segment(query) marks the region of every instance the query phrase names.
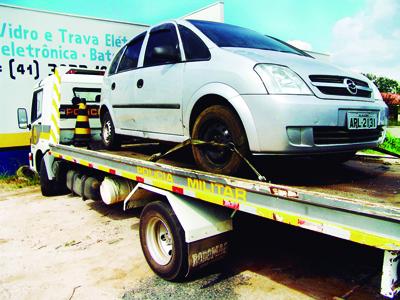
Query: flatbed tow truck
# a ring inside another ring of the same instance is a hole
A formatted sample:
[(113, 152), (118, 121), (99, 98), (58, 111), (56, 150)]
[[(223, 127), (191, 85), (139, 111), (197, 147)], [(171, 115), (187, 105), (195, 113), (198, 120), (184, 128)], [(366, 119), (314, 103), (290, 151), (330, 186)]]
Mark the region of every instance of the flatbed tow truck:
[[(213, 174), (195, 170), (189, 162), (163, 159), (156, 162), (151, 161), (146, 147), (134, 145), (124, 145), (119, 151), (93, 150), (61, 144), (57, 140), (49, 142), (49, 147), (43, 158), (43, 166), (40, 170), (42, 189), (50, 185), (65, 188), (65, 184), (75, 193), (85, 198), (100, 199), (109, 204), (124, 200), (124, 209), (143, 207), (139, 229), (142, 248), (145, 258), (155, 273), (168, 280), (179, 280), (188, 276), (197, 269), (223, 258), (229, 251), (229, 237), (233, 232), (232, 219), (236, 212), (242, 212), (384, 250), (380, 294), (392, 298), (400, 293), (400, 172), (382, 163), (373, 163), (360, 159), (351, 161), (335, 171), (342, 172), (339, 181), (336, 176), (334, 167), (312, 174), (312, 168), (306, 176), (307, 161), (301, 170), (290, 170), (290, 162), (275, 168), (275, 173), (266, 167), (267, 178), (271, 182)], [(60, 130), (57, 126), (50, 125), (54, 131)], [(268, 238), (268, 233), (264, 233), (264, 238)]]

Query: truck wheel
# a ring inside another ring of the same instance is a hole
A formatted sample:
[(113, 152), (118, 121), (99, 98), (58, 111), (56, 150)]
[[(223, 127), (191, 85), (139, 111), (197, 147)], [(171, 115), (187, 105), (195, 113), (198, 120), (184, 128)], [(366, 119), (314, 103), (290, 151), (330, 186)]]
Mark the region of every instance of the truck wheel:
[(149, 265), (154, 272), (159, 276), (167, 280), (175, 281), (182, 279), (188, 273), (188, 247), (184, 235), (184, 231), (170, 205), (160, 201), (149, 203), (143, 210), (140, 219), (140, 238), (142, 250)]
[[(193, 126), (192, 136), (193, 140), (212, 141), (225, 144), (233, 142), (242, 155), (248, 156), (249, 151), (247, 139), (244, 129), (237, 115), (228, 107), (220, 105), (215, 105), (209, 107), (199, 114)], [(243, 166), (244, 162), (238, 155), (227, 148), (221, 148), (210, 146), (197, 146), (193, 145), (192, 150), (196, 164), (202, 169), (209, 172), (229, 175), (233, 175), (239, 171)]]
[(54, 196), (60, 194), (59, 185), (56, 181), (57, 180), (49, 180), (48, 175), (46, 168), (44, 159), (42, 159), (40, 163), (40, 173), (39, 171), (40, 181), (41, 191), (43, 196)]
[(102, 141), (103, 144), (106, 149), (111, 150), (116, 149), (120, 147), (121, 143), (119, 136), (115, 134), (115, 128), (109, 112), (105, 112), (105, 114), (103, 118), (101, 135)]

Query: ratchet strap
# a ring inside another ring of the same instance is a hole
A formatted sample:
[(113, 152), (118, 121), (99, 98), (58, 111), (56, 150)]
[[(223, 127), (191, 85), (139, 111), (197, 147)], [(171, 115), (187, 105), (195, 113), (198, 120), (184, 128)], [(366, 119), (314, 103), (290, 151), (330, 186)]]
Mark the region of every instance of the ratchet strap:
[(231, 151), (236, 153), (250, 168), (256, 175), (259, 181), (267, 182), (266, 178), (258, 172), (258, 171), (245, 156), (240, 153), (240, 152), (232, 142), (225, 144), (212, 141), (208, 142), (200, 140), (188, 139), (183, 142), (178, 144), (166, 152), (164, 153), (157, 153), (148, 158), (148, 162), (149, 161), (155, 162), (167, 156), (172, 153), (189, 145), (198, 146), (203, 146), (207, 145), (208, 146), (228, 148)]

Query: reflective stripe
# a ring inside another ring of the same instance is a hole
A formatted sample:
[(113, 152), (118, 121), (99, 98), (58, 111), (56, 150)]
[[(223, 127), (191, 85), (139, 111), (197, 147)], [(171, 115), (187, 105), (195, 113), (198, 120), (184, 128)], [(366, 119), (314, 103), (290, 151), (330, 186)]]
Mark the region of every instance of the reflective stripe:
[(88, 116), (86, 116), (78, 115), (76, 121), (81, 122), (88, 122), (89, 120)]
[(53, 90), (54, 94), (52, 100), (51, 126), (50, 133), (50, 141), (56, 144), (59, 142), (60, 131), (59, 122), (60, 118), (60, 114), (59, 110), (61, 97), (59, 86), (60, 88), (61, 79), (60, 75), (57, 69), (56, 68), (54, 75), (54, 79)]
[(59, 74), (57, 67), (54, 73), (54, 74), (57, 79), (57, 80), (59, 84), (61, 82), (61, 78)]
[(60, 127), (59, 129), (58, 121), (54, 115), (54, 113), (51, 117), (53, 124), (57, 132), (60, 132)]
[(90, 128), (75, 128), (75, 134), (90, 134)]
[(57, 111), (58, 111), (58, 105), (57, 100), (53, 98), (52, 101), (52, 105), (54, 110)]
[(39, 137), (39, 139), (48, 140), (50, 139), (50, 132), (40, 132)]
[(53, 140), (53, 142), (56, 142), (57, 140), (57, 136), (56, 138), (55, 134), (53, 130), (51, 130), (50, 135)]
[(56, 84), (54, 84), (53, 88), (55, 92), (57, 97), (56, 99), (59, 103), (61, 97), (60, 93)]

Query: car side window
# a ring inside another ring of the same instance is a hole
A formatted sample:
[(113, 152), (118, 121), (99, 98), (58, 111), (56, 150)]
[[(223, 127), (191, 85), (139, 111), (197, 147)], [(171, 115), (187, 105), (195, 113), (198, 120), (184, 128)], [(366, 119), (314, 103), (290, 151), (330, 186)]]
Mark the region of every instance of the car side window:
[(211, 57), (210, 51), (206, 45), (193, 31), (186, 27), (181, 25), (178, 25), (186, 58), (186, 60), (190, 61), (197, 60), (209, 60)]
[(118, 67), (118, 72), (120, 72), (136, 68), (138, 63), (140, 52), (144, 40), (145, 34), (146, 33), (142, 33), (142, 34), (133, 39), (127, 46), (126, 50), (123, 55), (121, 59), (120, 63)]
[(111, 75), (115, 74), (117, 70), (118, 64), (120, 60), (120, 58), (126, 47), (124, 47), (120, 49), (115, 56), (111, 64), (108, 74)]
[(32, 103), (31, 116), (31, 122), (33, 122), (40, 118), (42, 114), (42, 104), (43, 94), (43, 90), (41, 89), (42, 90), (35, 91), (33, 95)]
[[(176, 30), (174, 25), (170, 23), (167, 23), (154, 28), (151, 30), (146, 49), (144, 61), (144, 67), (149, 66), (159, 65), (171, 63), (175, 63), (181, 60), (180, 52), (179, 43)], [(157, 54), (161, 49), (164, 53), (164, 55)], [(170, 58), (174, 56), (174, 59)]]

